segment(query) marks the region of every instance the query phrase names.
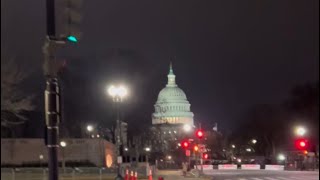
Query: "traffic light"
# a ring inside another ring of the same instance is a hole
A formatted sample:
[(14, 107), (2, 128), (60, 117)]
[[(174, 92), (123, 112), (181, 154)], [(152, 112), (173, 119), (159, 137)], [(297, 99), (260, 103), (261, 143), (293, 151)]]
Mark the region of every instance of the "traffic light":
[(181, 143), (183, 148), (185, 149), (189, 148), (189, 142), (185, 141)]
[(66, 29), (66, 40), (70, 42), (77, 43), (79, 40), (81, 35), (80, 26), (81, 20), (82, 18), (80, 10), (82, 5), (82, 0), (67, 0), (66, 10), (67, 16)]
[(208, 159), (208, 154), (204, 153), (203, 155), (203, 159)]
[(194, 147), (194, 151), (197, 152), (199, 151), (199, 149), (198, 145), (195, 145)]
[(201, 130), (197, 130), (196, 132), (196, 136), (200, 139), (202, 139), (204, 135), (204, 132)]
[(297, 149), (302, 150), (306, 150), (308, 147), (308, 140), (304, 139), (298, 139), (297, 141), (296, 139), (295, 145)]

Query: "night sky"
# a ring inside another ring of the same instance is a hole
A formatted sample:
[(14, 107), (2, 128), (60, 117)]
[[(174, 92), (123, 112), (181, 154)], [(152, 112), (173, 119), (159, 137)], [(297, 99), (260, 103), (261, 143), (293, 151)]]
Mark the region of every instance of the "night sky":
[[(186, 93), (196, 120), (210, 127), (217, 121), (222, 129), (230, 129), (238, 127), (240, 117), (247, 109), (256, 104), (275, 104), (283, 102), (289, 95), (289, 91), (296, 85), (319, 80), (319, 1), (314, 0), (262, 1), (244, 1), (234, 0), (230, 1), (196, 0), (152, 1), (148, 0), (126, 1), (85, 0), (83, 6), (83, 37), (78, 45), (69, 45), (59, 53), (59, 60), (66, 60), (67, 64), (62, 73), (64, 120), (81, 123), (93, 122), (109, 124), (113, 121), (112, 116), (111, 100), (105, 93), (106, 86), (112, 83), (120, 82), (130, 87), (130, 95), (125, 101), (123, 109), (125, 119), (131, 127), (151, 125), (151, 115), (158, 93), (166, 84), (170, 59), (172, 61), (177, 83)], [(43, 91), (45, 82), (42, 73), (43, 56), (41, 50), (45, 35), (45, 0), (1, 0), (1, 44), (9, 54), (34, 71), (25, 83), (25, 91), (34, 93), (39, 97), (35, 100), (39, 114), (43, 115)], [(42, 116), (34, 116), (30, 121), (36, 123), (44, 121)]]

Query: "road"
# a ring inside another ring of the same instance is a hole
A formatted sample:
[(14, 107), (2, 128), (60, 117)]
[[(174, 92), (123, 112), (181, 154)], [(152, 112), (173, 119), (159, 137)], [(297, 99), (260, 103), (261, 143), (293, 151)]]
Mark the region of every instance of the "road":
[(309, 171), (279, 171), (257, 170), (217, 170), (215, 171), (211, 171), (210, 176), (214, 180), (319, 180), (319, 172)]
[(207, 176), (204, 178), (192, 178), (189, 174), (189, 176), (185, 178), (181, 176), (181, 171), (160, 171), (159, 175), (163, 176), (165, 180), (198, 180), (202, 179), (209, 180), (319, 180), (319, 172), (312, 171), (278, 171), (258, 170), (211, 170), (210, 173), (206, 172)]

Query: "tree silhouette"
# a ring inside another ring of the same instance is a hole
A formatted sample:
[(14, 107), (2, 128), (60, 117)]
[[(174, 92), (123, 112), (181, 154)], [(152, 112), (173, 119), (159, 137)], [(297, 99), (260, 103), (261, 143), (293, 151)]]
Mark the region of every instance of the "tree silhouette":
[(20, 86), (24, 79), (28, 76), (28, 72), (17, 64), (14, 59), (6, 57), (5, 55), (1, 53), (1, 125), (2, 129), (5, 128), (11, 128), (17, 125), (24, 123), (27, 119), (23, 112), (34, 110), (35, 106), (32, 102), (33, 96), (31, 95), (26, 95), (21, 91)]

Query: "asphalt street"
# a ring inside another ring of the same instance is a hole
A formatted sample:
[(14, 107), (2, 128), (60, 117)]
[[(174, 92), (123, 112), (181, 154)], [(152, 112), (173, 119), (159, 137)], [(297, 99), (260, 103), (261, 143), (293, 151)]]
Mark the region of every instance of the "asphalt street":
[(319, 172), (311, 171), (284, 171), (252, 170), (215, 170), (217, 171), (212, 171), (209, 173), (212, 178), (212, 180), (319, 180)]

